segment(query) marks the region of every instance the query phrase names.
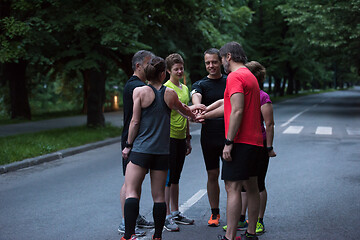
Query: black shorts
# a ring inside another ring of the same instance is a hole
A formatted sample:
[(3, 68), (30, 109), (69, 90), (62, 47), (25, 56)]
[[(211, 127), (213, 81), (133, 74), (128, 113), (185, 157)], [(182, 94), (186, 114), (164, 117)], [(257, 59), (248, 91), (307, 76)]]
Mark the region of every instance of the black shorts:
[(202, 150), (203, 155), (206, 168), (206, 170), (211, 170), (220, 168), (220, 160), (222, 157), (223, 150), (224, 146), (224, 135), (220, 136), (213, 135), (213, 136), (206, 134), (202, 134), (200, 139)]
[(157, 170), (168, 170), (168, 166), (169, 156), (168, 154), (163, 155), (157, 154), (151, 154), (135, 152), (130, 152), (130, 154), (128, 159), (129, 163), (130, 161), (134, 164), (146, 169)]
[(232, 158), (232, 161), (227, 161), (223, 160), (222, 177), (221, 175), (222, 180), (234, 181), (247, 180), (251, 177), (257, 176), (258, 174), (257, 167), (260, 160), (262, 148), (263, 147), (246, 144), (240, 143), (234, 143), (231, 154)]

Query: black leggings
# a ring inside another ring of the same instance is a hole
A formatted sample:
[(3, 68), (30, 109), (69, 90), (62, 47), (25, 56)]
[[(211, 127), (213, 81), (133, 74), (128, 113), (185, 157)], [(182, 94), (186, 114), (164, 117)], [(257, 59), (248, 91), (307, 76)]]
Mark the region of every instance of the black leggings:
[(166, 186), (171, 186), (171, 184), (179, 184), (179, 181), (183, 167), (185, 159), (186, 153), (186, 139), (178, 139), (170, 138), (170, 148), (169, 167), (169, 171), (167, 179)]

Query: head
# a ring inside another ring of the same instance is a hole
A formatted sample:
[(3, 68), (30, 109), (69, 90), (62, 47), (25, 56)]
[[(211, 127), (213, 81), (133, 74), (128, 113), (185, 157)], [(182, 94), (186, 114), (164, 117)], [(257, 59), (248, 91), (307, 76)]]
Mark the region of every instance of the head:
[(164, 59), (160, 57), (156, 56), (155, 57), (151, 59), (145, 69), (145, 71), (146, 79), (152, 82), (161, 82), (164, 80), (165, 76), (165, 72), (166, 68)]
[(245, 65), (253, 74), (257, 79), (259, 84), (260, 85), (265, 81), (266, 71), (265, 67), (260, 64), (260, 63), (256, 61), (252, 61), (245, 64)]
[(219, 50), (215, 48), (210, 48), (204, 52), (204, 60), (206, 69), (209, 74), (208, 77), (211, 78), (219, 78), (221, 75), (221, 59)]
[(141, 51), (136, 52), (133, 57), (132, 60), (132, 68), (134, 72), (134, 74), (138, 76), (142, 81), (145, 81), (146, 79), (145, 75), (144, 70), (149, 61), (155, 56), (152, 52), (144, 50), (139, 50)]
[(170, 54), (165, 60), (167, 70), (170, 75), (170, 78), (175, 78), (179, 79), (183, 77), (184, 71), (184, 61), (180, 54), (174, 53), (172, 54)]
[(230, 72), (230, 66), (231, 62), (229, 61), (232, 61), (236, 63), (240, 63), (244, 64), (247, 62), (247, 58), (245, 52), (240, 44), (236, 42), (230, 42), (221, 47), (220, 51), (220, 55), (222, 59), (222, 63), (224, 67), (225, 72), (228, 73)]

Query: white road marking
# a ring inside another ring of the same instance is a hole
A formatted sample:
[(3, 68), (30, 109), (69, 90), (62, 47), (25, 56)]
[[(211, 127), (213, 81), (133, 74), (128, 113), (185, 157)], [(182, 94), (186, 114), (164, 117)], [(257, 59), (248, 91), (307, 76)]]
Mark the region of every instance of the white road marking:
[(290, 126), (285, 130), (284, 129), (283, 134), (299, 134), (302, 130), (305, 127), (301, 126)]
[(360, 128), (346, 128), (346, 130), (349, 136), (350, 135), (360, 135)]
[(205, 189), (200, 189), (199, 191), (184, 203), (179, 207), (179, 211), (183, 213), (186, 211), (197, 202), (207, 193), (207, 190)]
[(316, 130), (315, 134), (322, 135), (332, 135), (332, 127), (318, 126)]
[(310, 109), (311, 108), (308, 108), (303, 111), (297, 114), (292, 117), (286, 122), (281, 125), (281, 127), (284, 127), (288, 125), (298, 117), (302, 114)]

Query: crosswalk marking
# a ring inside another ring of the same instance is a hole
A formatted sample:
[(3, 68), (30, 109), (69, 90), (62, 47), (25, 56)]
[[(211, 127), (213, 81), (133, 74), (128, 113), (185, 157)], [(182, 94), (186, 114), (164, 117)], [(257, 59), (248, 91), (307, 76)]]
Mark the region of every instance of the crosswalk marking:
[(360, 135), (360, 128), (346, 128), (346, 130), (349, 136), (350, 135)]
[(301, 126), (290, 126), (282, 132), (285, 134), (299, 134), (302, 130), (305, 127)]
[(315, 134), (320, 135), (332, 135), (332, 127), (318, 126), (316, 130)]

